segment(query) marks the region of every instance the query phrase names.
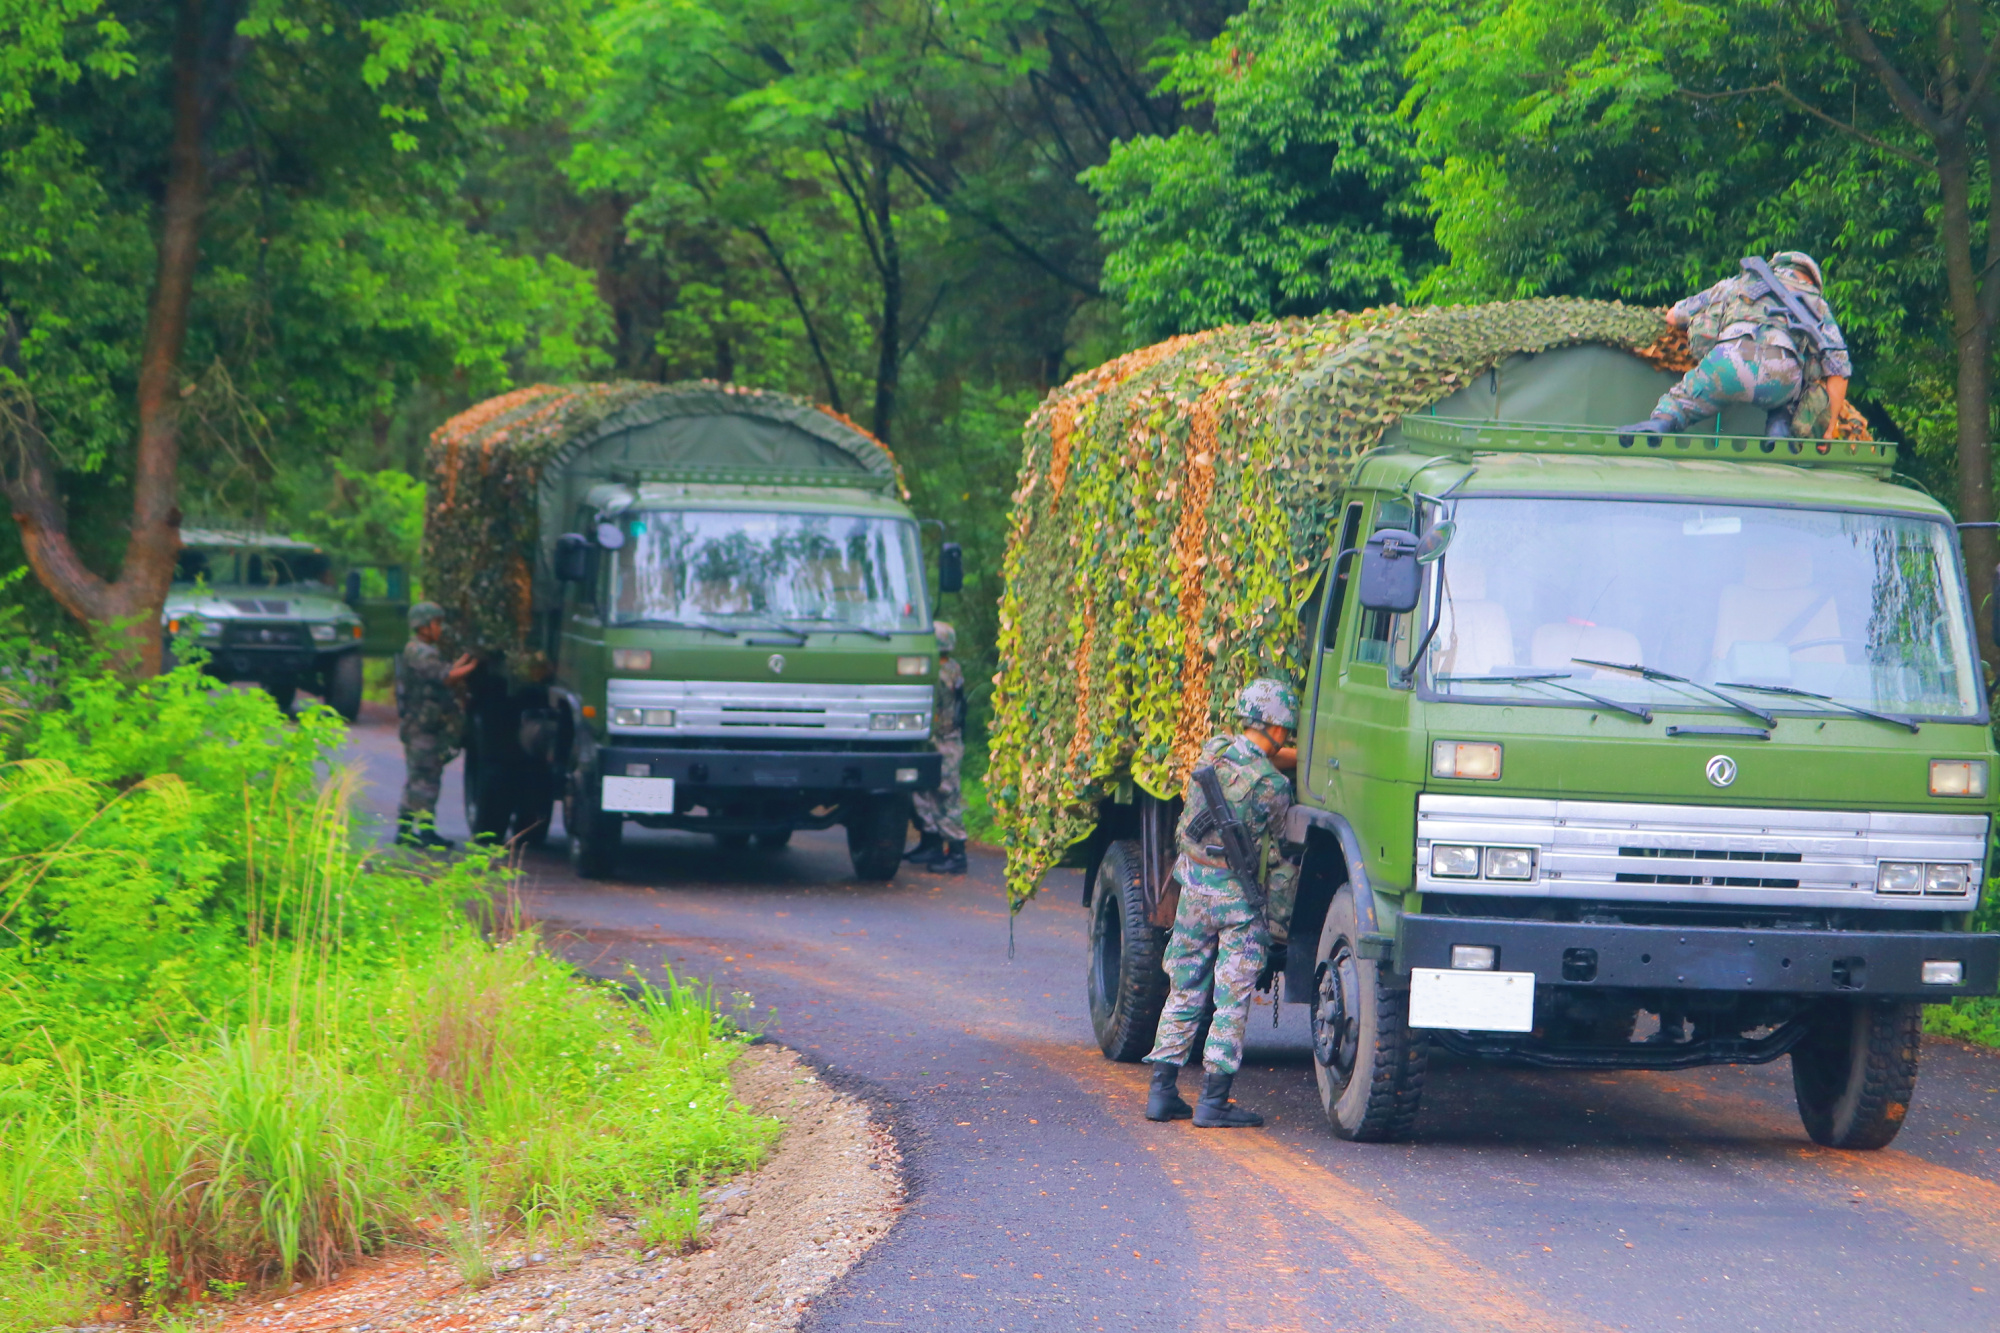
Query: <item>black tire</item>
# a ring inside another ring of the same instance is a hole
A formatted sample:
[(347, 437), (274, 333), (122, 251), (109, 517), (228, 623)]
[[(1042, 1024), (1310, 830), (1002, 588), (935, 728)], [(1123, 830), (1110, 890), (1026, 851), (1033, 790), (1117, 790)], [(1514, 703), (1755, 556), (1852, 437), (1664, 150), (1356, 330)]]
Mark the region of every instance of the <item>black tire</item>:
[(288, 715), (292, 712), (297, 690), (296, 683), (291, 681), (276, 683), (265, 681), (259, 683), (270, 695), (280, 711)]
[(548, 838), (556, 804), (556, 783), (540, 760), (530, 760), (531, 770), (522, 774), (517, 784), (513, 829), (515, 839), (524, 847), (537, 848), (543, 846)]
[(565, 824), (568, 831), (570, 863), (575, 873), (585, 879), (604, 879), (614, 875), (621, 847), (624, 822), (622, 815), (603, 813), (599, 803), (601, 799), (599, 781), (593, 776), (580, 773), (573, 775), (565, 804)]
[(906, 833), (911, 817), (911, 802), (904, 795), (874, 798), (860, 807), (846, 823), (847, 838), (854, 875), (858, 879), (885, 882), (892, 880), (901, 867)]
[(789, 829), (764, 831), (755, 835), (756, 844), (761, 849), (773, 851), (785, 848), (792, 839), (793, 831)]
[(714, 840), (719, 848), (726, 851), (739, 852), (748, 848), (751, 840), (751, 834), (740, 832), (712, 834)]
[(1359, 957), (1355, 942), (1360, 934), (1355, 897), (1351, 886), (1341, 885), (1329, 906), (1317, 949), (1312, 1022), (1315, 1076), (1329, 1125), (1338, 1137), (1356, 1142), (1391, 1142), (1410, 1135), (1419, 1111), (1429, 1052), (1429, 1035), (1408, 1026), (1408, 992), (1384, 986), (1379, 962)]
[(1168, 934), (1146, 921), (1141, 848), (1134, 839), (1110, 842), (1098, 869), (1094, 887), (1086, 985), (1092, 1025), (1101, 1049), (1109, 1060), (1127, 1063), (1140, 1061), (1154, 1045), (1159, 1017), (1171, 987), (1161, 962)]
[(351, 722), (357, 720), (361, 709), (363, 690), (363, 657), (359, 650), (340, 653), (324, 669), (324, 686), (323, 697), (327, 705), (335, 710), (345, 720)]
[(463, 776), (465, 817), (472, 837), (504, 842), (507, 838), (516, 800), (516, 777), (501, 760), (487, 757), (487, 748), (479, 740), (480, 728), (476, 722), (468, 731)]
[(1898, 1134), (1913, 1097), (1921, 1053), (1922, 1009), (1918, 1003), (1868, 1000), (1844, 1001), (1827, 1001), (1811, 1017), (1807, 1035), (1790, 1055), (1798, 1111), (1808, 1135), (1820, 1146), (1871, 1151), (1887, 1146)]

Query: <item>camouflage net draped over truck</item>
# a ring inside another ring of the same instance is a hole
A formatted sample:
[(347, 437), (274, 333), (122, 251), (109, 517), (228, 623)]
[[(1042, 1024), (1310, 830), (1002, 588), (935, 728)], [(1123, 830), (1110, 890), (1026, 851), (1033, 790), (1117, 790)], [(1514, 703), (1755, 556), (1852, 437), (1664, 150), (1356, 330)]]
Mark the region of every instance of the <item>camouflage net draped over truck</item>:
[[(1629, 350), (1665, 371), (1691, 368), (1685, 334), (1667, 327), (1661, 311), (1596, 301), (1535, 300), (1453, 308), (1388, 308), (1210, 330), (1146, 347), (1078, 376), (1052, 393), (1028, 420), (1006, 554), (988, 793), (1006, 837), (1009, 891), (1017, 907), (1033, 894), (1041, 875), (1094, 826), (1096, 805), (1126, 779), (1162, 798), (1179, 792), (1202, 742), (1221, 725), (1233, 690), (1256, 675), (1277, 673), (1303, 685), (1305, 656), (1297, 617), (1324, 561), (1351, 468), (1403, 416), (1442, 400), (1512, 354), (1594, 342)], [(1849, 415), (1847, 435), (1864, 439), (1858, 415)]]
[[(533, 615), (558, 603), (542, 523), (551, 508), (544, 482), (556, 479), (593, 442), (679, 418), (746, 417), (802, 432), (852, 458), (856, 473), (883, 479), (901, 491), (901, 474), (889, 449), (845, 416), (792, 395), (707, 381), (672, 383), (617, 382), (530, 386), (484, 401), (450, 419), (433, 433), (427, 455), (428, 484), (423, 556), (426, 595), (446, 608), (453, 650), (505, 653), (512, 673), (533, 679), (543, 664), (532, 640)], [(744, 464), (738, 457), (718, 456), (703, 460), (720, 475)]]

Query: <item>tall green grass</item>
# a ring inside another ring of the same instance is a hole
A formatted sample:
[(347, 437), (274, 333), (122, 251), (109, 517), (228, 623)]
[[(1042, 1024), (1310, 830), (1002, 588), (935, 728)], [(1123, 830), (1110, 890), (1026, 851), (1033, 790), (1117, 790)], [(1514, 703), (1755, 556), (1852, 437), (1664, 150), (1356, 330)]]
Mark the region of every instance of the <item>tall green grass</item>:
[(636, 998), (580, 980), (517, 927), (506, 867), (487, 855), (448, 864), (360, 847), (350, 823), (352, 780), (329, 763), (339, 724), (322, 712), (289, 726), (263, 696), (217, 688), (184, 671), (135, 686), (97, 675), (65, 682), (62, 711), (36, 717), (0, 773), (0, 1331), (45, 1328), (119, 1297), (158, 1307), (272, 1282), (316, 1281), (395, 1241), (446, 1251), (476, 1283), (495, 1238), (540, 1248), (582, 1235), (607, 1206), (644, 1213), (703, 1179), (754, 1163), (772, 1128), (731, 1101), (728, 1072), (742, 1042), (705, 991), (673, 982)]

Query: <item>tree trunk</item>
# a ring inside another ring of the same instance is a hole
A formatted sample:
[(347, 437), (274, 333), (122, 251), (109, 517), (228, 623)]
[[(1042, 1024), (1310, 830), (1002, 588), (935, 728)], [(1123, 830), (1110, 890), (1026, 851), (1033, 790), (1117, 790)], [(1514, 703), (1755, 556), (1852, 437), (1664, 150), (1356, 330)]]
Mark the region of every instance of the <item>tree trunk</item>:
[(902, 349), (901, 317), (904, 295), (898, 242), (893, 215), (893, 166), (886, 153), (878, 149), (874, 153), (871, 196), (880, 254), (882, 301), (872, 431), (885, 445), (890, 442), (898, 389)]
[(59, 603), (88, 625), (133, 675), (158, 672), (163, 648), (160, 617), (180, 545), (177, 493), (181, 355), (185, 341), (209, 185), (205, 151), (206, 129), (235, 37), (236, 0), (182, 0), (173, 51), (172, 104), (173, 131), (168, 156), (155, 281), (140, 360), (130, 536), (117, 581), (108, 582), (83, 564), (68, 537), (66, 509), (58, 481), (59, 463), (28, 404), (21, 416), (19, 466), (5, 487), (31, 568)]

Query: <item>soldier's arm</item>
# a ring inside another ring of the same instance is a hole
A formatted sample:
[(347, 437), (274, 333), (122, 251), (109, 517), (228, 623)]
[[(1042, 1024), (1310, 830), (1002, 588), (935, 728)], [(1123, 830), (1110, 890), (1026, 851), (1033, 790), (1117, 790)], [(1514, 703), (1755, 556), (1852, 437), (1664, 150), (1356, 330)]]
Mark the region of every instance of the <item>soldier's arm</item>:
[[(1823, 353), (1821, 360), (1822, 373), (1827, 377), (1829, 393), (1833, 393), (1833, 380), (1837, 378), (1841, 381), (1840, 398), (1835, 404), (1835, 415), (1837, 420), (1840, 402), (1844, 402), (1846, 382), (1854, 374), (1849, 354), (1844, 350), (1845, 338), (1831, 314), (1828, 310), (1823, 317), (1823, 330), (1828, 339), (1842, 345), (1843, 350), (1829, 350)], [(1815, 313), (1826, 310), (1823, 301)]]
[(1707, 289), (1684, 299), (1672, 306), (1666, 317), (1669, 324), (1675, 327), (1685, 328), (1695, 316), (1717, 299), (1724, 284), (1720, 282)]
[(1288, 942), (1289, 927), (1296, 896), (1299, 867), (1284, 855), (1282, 843), (1283, 831), (1291, 801), (1288, 782), (1267, 780), (1258, 790), (1265, 814), (1264, 840), (1270, 859), (1266, 882), (1266, 913), (1272, 943)]
[(405, 650), (404, 663), (407, 671), (414, 677), (435, 683), (443, 683), (448, 679), (450, 668), (439, 651), (432, 645), (420, 642)]

